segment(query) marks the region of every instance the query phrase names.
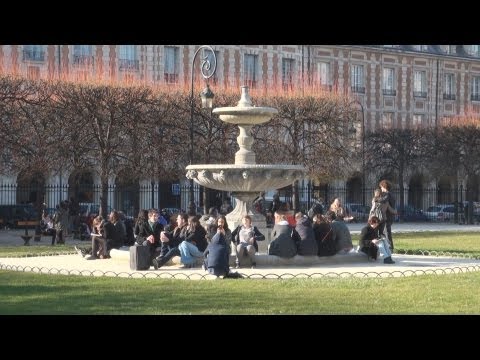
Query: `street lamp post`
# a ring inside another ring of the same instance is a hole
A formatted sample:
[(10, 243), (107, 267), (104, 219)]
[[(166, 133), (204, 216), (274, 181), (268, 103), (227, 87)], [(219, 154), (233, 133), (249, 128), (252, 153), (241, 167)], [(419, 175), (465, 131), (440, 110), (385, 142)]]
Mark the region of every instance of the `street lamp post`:
[[(216, 54), (212, 47), (204, 45), (198, 48), (195, 52), (192, 60), (191, 71), (191, 82), (190, 105), (190, 144), (189, 161), (191, 166), (193, 162), (194, 146), (194, 74), (195, 60), (200, 50), (209, 50), (213, 56), (213, 64), (211, 63), (207, 52), (207, 55), (203, 57), (201, 65), (201, 75), (206, 80), (213, 76), (215, 74), (217, 63)], [(213, 108), (213, 99), (214, 95), (207, 82), (207, 87), (201, 92), (202, 104), (202, 108)], [(193, 179), (190, 179), (189, 200), (188, 210), (189, 214), (196, 214), (196, 206), (194, 200), (194, 183)]]
[(364, 207), (366, 204), (366, 184), (365, 163), (365, 116), (363, 104), (358, 100), (356, 99), (349, 104), (355, 103), (359, 105), (361, 109), (362, 115), (362, 185), (363, 189), (362, 198), (362, 203)]

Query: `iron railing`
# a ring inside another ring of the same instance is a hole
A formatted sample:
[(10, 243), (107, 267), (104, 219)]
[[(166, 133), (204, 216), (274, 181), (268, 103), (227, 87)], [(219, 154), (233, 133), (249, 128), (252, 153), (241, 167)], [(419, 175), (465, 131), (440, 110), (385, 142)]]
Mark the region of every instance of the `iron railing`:
[[(459, 186), (458, 188), (427, 188), (405, 187), (402, 197), (398, 188), (391, 190), (396, 202), (397, 214), (394, 221), (437, 221), (459, 223), (475, 223), (480, 221), (480, 191)], [(187, 210), (190, 187), (189, 183), (171, 182), (146, 182), (138, 185), (109, 185), (106, 190), (107, 198), (107, 208), (120, 210), (129, 216), (137, 216), (140, 209), (156, 208), (160, 209), (169, 208), (171, 212)], [(321, 201), (325, 210), (336, 197), (341, 201), (358, 221), (366, 221), (371, 205), (374, 187), (363, 188), (360, 184), (341, 186), (315, 186), (309, 183), (305, 187), (300, 186), (297, 193), (298, 202), (294, 198), (294, 192), (291, 186), (277, 190), (281, 202), (289, 203), (291, 209), (306, 212), (317, 201)], [(37, 209), (45, 208), (54, 209), (61, 201), (73, 199), (80, 203), (100, 204), (102, 190), (100, 185), (66, 185), (44, 185), (0, 184), (0, 205), (32, 204)], [(219, 208), (226, 201), (235, 207), (235, 200), (230, 192), (223, 192), (205, 188), (195, 184), (193, 191), (198, 214), (212, 207)], [(265, 213), (270, 209), (272, 201), (272, 191), (266, 193), (260, 208)]]

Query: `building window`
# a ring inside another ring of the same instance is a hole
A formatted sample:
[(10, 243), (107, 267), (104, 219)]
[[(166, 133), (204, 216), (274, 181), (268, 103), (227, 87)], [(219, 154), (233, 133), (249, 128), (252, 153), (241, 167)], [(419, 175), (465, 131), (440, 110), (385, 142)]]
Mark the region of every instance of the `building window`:
[(137, 58), (136, 46), (134, 45), (120, 45), (119, 68), (121, 70), (138, 70), (139, 68), (139, 62)]
[(393, 68), (384, 68), (383, 71), (383, 94), (386, 95), (391, 96), (395, 96), (396, 94), (394, 77), (395, 71)]
[(452, 54), (452, 55), (456, 54), (456, 45), (441, 45), (442, 50), (447, 54)]
[(383, 125), (382, 123), (383, 128), (389, 129), (393, 128), (393, 117), (394, 113), (389, 112), (385, 112), (384, 114), (383, 112), (383, 117), (382, 122), (383, 120)]
[(321, 87), (328, 87), (330, 84), (330, 64), (326, 62), (319, 62), (317, 65), (318, 81)]
[(246, 54), (245, 53), (244, 60), (244, 77), (245, 85), (249, 86), (251, 88), (256, 88), (257, 84), (258, 70), (258, 55)]
[(426, 98), (427, 97), (426, 88), (426, 72), (424, 71), (420, 71), (416, 70), (414, 73), (414, 97)]
[(455, 100), (455, 86), (454, 88), (455, 82), (455, 75), (451, 73), (445, 73), (445, 79), (444, 98), (446, 100)]
[(45, 46), (39, 45), (24, 45), (23, 50), (23, 60), (26, 61), (44, 61), (45, 54), (44, 47)]
[[(203, 49), (203, 57), (201, 61), (206, 60), (209, 62), (210, 66), (210, 70), (206, 71), (206, 75), (210, 75), (213, 70), (214, 62), (214, 54), (209, 50)], [(217, 84), (218, 82), (218, 75), (217, 77), (218, 70), (218, 66), (220, 62), (219, 53), (218, 51), (214, 50), (215, 55), (217, 64), (216, 63), (217, 67), (215, 71), (215, 72), (209, 79), (213, 84)]]
[(474, 101), (480, 101), (480, 76), (473, 76), (472, 81), (472, 87), (471, 100)]
[(74, 45), (73, 52), (73, 63), (77, 65), (93, 65), (93, 50), (91, 45)]
[(178, 83), (179, 75), (179, 49), (176, 47), (165, 47), (164, 50), (165, 54), (164, 73), (164, 82), (172, 84)]
[(424, 120), (424, 115), (422, 114), (414, 114), (413, 116), (412, 125), (414, 128), (421, 127), (423, 126)]
[(413, 48), (417, 51), (428, 51), (428, 45), (413, 45)]
[(282, 61), (282, 85), (285, 90), (294, 88), (293, 87), (293, 77), (294, 65), (294, 61), (293, 59), (283, 58)]
[(364, 78), (364, 69), (363, 65), (352, 65), (351, 70), (351, 82), (352, 92), (357, 93), (365, 93)]
[(468, 53), (473, 56), (480, 57), (480, 45), (467, 45), (466, 48)]

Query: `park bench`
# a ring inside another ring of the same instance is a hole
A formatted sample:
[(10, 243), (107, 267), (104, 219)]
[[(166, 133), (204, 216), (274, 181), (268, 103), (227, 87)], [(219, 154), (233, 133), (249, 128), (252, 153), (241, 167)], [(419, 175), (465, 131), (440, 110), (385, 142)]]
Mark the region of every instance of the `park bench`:
[(32, 237), (32, 236), (28, 234), (28, 227), (35, 226), (39, 225), (39, 221), (27, 220), (20, 220), (17, 222), (17, 226), (20, 227), (24, 226), (25, 230), (25, 234), (21, 236), (24, 241), (24, 245), (26, 246), (30, 245), (29, 242)]

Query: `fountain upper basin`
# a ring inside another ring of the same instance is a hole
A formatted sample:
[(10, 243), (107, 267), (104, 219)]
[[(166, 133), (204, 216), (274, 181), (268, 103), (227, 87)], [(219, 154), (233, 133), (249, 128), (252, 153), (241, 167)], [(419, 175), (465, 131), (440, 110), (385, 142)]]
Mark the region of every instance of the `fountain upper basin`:
[(212, 113), (219, 115), (220, 119), (225, 122), (233, 124), (253, 125), (258, 124), (264, 123), (270, 120), (272, 116), (278, 113), (277, 109), (268, 107), (264, 107), (244, 106), (240, 107), (227, 107), (215, 108)]
[(187, 178), (192, 179), (197, 183), (203, 186), (214, 189), (223, 191), (250, 192), (257, 192), (284, 187), (291, 184), (294, 180), (301, 179), (304, 174), (305, 168), (300, 165), (266, 164), (201, 164), (187, 166)]

